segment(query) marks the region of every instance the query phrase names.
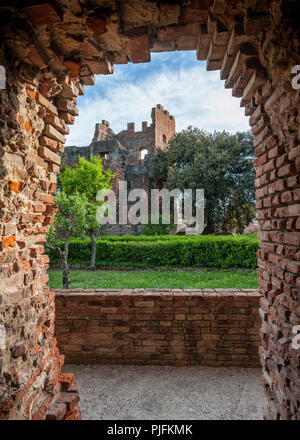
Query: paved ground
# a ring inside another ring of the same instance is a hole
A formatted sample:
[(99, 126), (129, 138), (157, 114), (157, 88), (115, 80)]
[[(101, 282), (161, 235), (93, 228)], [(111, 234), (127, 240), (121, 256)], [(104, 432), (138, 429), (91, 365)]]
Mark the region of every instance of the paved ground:
[(172, 420), (194, 419), (227, 420), (262, 419), (263, 409), (265, 405), (265, 398), (259, 381), (260, 375), (260, 369), (231, 368), (181, 367), (131, 366), (102, 366), (66, 365), (63, 370), (75, 373), (81, 397), (80, 407), (84, 420), (112, 420), (116, 419), (123, 420), (174, 419)]

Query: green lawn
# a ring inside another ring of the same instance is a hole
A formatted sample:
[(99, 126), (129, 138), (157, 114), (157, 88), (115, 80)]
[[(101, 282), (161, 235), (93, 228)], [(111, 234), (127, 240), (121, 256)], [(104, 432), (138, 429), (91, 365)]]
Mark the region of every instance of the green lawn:
[[(80, 270), (70, 270), (71, 288), (81, 288), (85, 289), (92, 288), (98, 289), (103, 288), (188, 288), (258, 288), (257, 279), (257, 275), (255, 270), (242, 270), (238, 269), (218, 270), (149, 270), (132, 270), (128, 271), (108, 270), (98, 270), (94, 271)], [(49, 270), (49, 284), (51, 288), (62, 288), (62, 276), (60, 270)]]

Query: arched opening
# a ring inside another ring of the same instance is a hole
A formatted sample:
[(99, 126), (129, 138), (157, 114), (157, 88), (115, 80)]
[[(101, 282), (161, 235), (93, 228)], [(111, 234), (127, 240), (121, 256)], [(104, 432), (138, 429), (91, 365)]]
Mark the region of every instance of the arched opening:
[(105, 160), (109, 160), (110, 156), (110, 155), (109, 151), (105, 152), (101, 152), (99, 155), (101, 158)]
[(146, 155), (148, 155), (149, 151), (148, 153), (148, 149), (144, 148), (143, 148), (139, 150), (139, 160), (144, 160)]
[[(296, 2), (275, 1), (260, 4), (219, 1), (186, 5), (146, 2), (135, 2), (137, 14), (132, 17), (132, 3), (122, 2), (122, 9), (100, 13), (92, 8), (87, 20), (83, 23), (81, 6), (61, 6), (67, 14), (60, 13), (49, 4), (45, 5), (17, 6), (11, 9), (4, 4), (1, 32), (6, 38), (7, 51), (1, 51), (0, 58), (6, 69), (6, 90), (1, 92), (2, 145), (1, 168), (3, 202), (2, 213), (1, 263), (3, 267), (1, 283), (6, 309), (0, 312), (9, 334), (5, 341), (10, 345), (4, 348), (3, 337), (0, 349), (5, 351), (3, 384), (4, 418), (43, 418), (58, 390), (57, 383), (63, 361), (59, 355), (54, 336), (54, 299), (46, 285), (48, 261), (43, 252), (43, 238), (53, 214), (53, 195), (56, 190), (56, 181), (64, 137), (78, 112), (76, 108), (77, 96), (83, 94), (83, 86), (94, 84), (93, 74), (112, 73), (112, 63), (145, 62), (150, 60), (150, 43), (152, 51), (196, 49), (198, 60), (206, 59), (208, 70), (219, 69), (227, 87), (232, 89), (233, 96), (239, 97), (255, 136), (257, 203), (259, 214), (261, 243), (258, 255), (260, 292), (263, 297), (261, 307), (262, 324), (260, 353), (263, 370), (263, 382), (268, 398), (267, 419), (296, 419), (299, 413), (298, 350), (293, 331), (299, 319), (299, 292), (297, 286), (299, 274), (298, 250), (299, 246), (299, 150), (297, 133), (299, 129), (299, 94), (293, 86), (291, 72), (298, 59), (297, 10)], [(28, 365), (40, 365), (40, 374), (25, 373), (24, 383), (17, 378), (24, 378), (25, 358)], [(111, 13), (122, 26), (111, 26)], [(11, 316), (17, 316), (20, 310), (19, 322), (11, 321)], [(37, 384), (36, 390), (31, 388), (31, 383)], [(284, 44), (287, 50), (277, 50)], [(83, 25), (85, 34), (80, 34)]]
[[(149, 151), (145, 148), (140, 148), (138, 151), (138, 156), (140, 161), (143, 161), (145, 157), (145, 156), (148, 152)], [(135, 131), (134, 126), (133, 124), (129, 124), (128, 131), (130, 131), (132, 133)], [(166, 139), (167, 139), (165, 134), (164, 134), (160, 136), (160, 142), (162, 138), (163, 144), (166, 144)], [(165, 110), (163, 114), (167, 114)], [(242, 350), (244, 350), (244, 348), (239, 348)], [(199, 340), (199, 342), (201, 346), (201, 342)], [(222, 307), (220, 304), (219, 305), (219, 307)], [(205, 343), (205, 341), (203, 344), (204, 347)], [(217, 104), (216, 107), (217, 109)], [(230, 330), (232, 330), (231, 328)], [(253, 330), (252, 328), (251, 330)], [(213, 356), (212, 354), (211, 356)], [(226, 356), (225, 354), (224, 356)], [(132, 306), (133, 308), (133, 305)], [(242, 359), (242, 356), (241, 357)]]

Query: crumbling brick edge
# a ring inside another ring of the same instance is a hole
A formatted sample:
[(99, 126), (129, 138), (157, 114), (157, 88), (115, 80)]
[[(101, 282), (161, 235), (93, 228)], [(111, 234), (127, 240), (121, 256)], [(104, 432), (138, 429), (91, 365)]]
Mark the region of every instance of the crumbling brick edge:
[(59, 379), (61, 390), (55, 398), (46, 414), (46, 420), (81, 420), (81, 413), (79, 409), (78, 410), (78, 405), (80, 398), (77, 385), (73, 373), (61, 373)]

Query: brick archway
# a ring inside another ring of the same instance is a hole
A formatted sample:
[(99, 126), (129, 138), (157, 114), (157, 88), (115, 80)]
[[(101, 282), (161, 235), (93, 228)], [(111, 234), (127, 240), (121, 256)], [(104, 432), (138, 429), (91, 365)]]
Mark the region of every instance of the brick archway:
[(43, 247), (44, 237), (55, 209), (53, 204), (60, 159), (57, 153), (63, 151), (64, 137), (78, 112), (76, 107), (77, 97), (84, 93), (84, 86), (94, 84), (94, 74), (111, 74), (114, 64), (149, 62), (151, 51), (196, 50), (198, 59), (207, 61), (207, 70), (220, 70), (225, 86), (232, 89), (233, 96), (240, 98), (254, 135), (257, 197), (261, 241), (258, 259), (260, 291), (263, 295), (260, 314), (262, 318), (261, 346), (262, 379), (268, 401), (267, 419), (300, 419), (300, 353), (292, 346), (293, 326), (300, 323), (299, 257), (300, 237), (300, 207), (299, 90), (293, 89), (291, 68), (299, 59), (299, 37), (296, 19), (299, 6), (294, 0), (237, 1), (237, 0), (144, 1), (131, 0), (98, 2), (32, 1), (24, 8), (18, 0), (1, 2), (1, 33), (3, 37), (0, 53), (0, 64), (6, 68), (6, 88), (0, 95), (1, 151), (0, 163), (1, 183), (0, 210), (1, 214), (0, 295), (0, 322), (6, 331), (5, 345), (0, 346), (0, 367), (2, 371), (0, 386), (0, 418), (43, 418), (59, 388), (59, 375), (63, 360), (57, 351), (54, 335), (54, 294), (46, 287), (48, 263)]

